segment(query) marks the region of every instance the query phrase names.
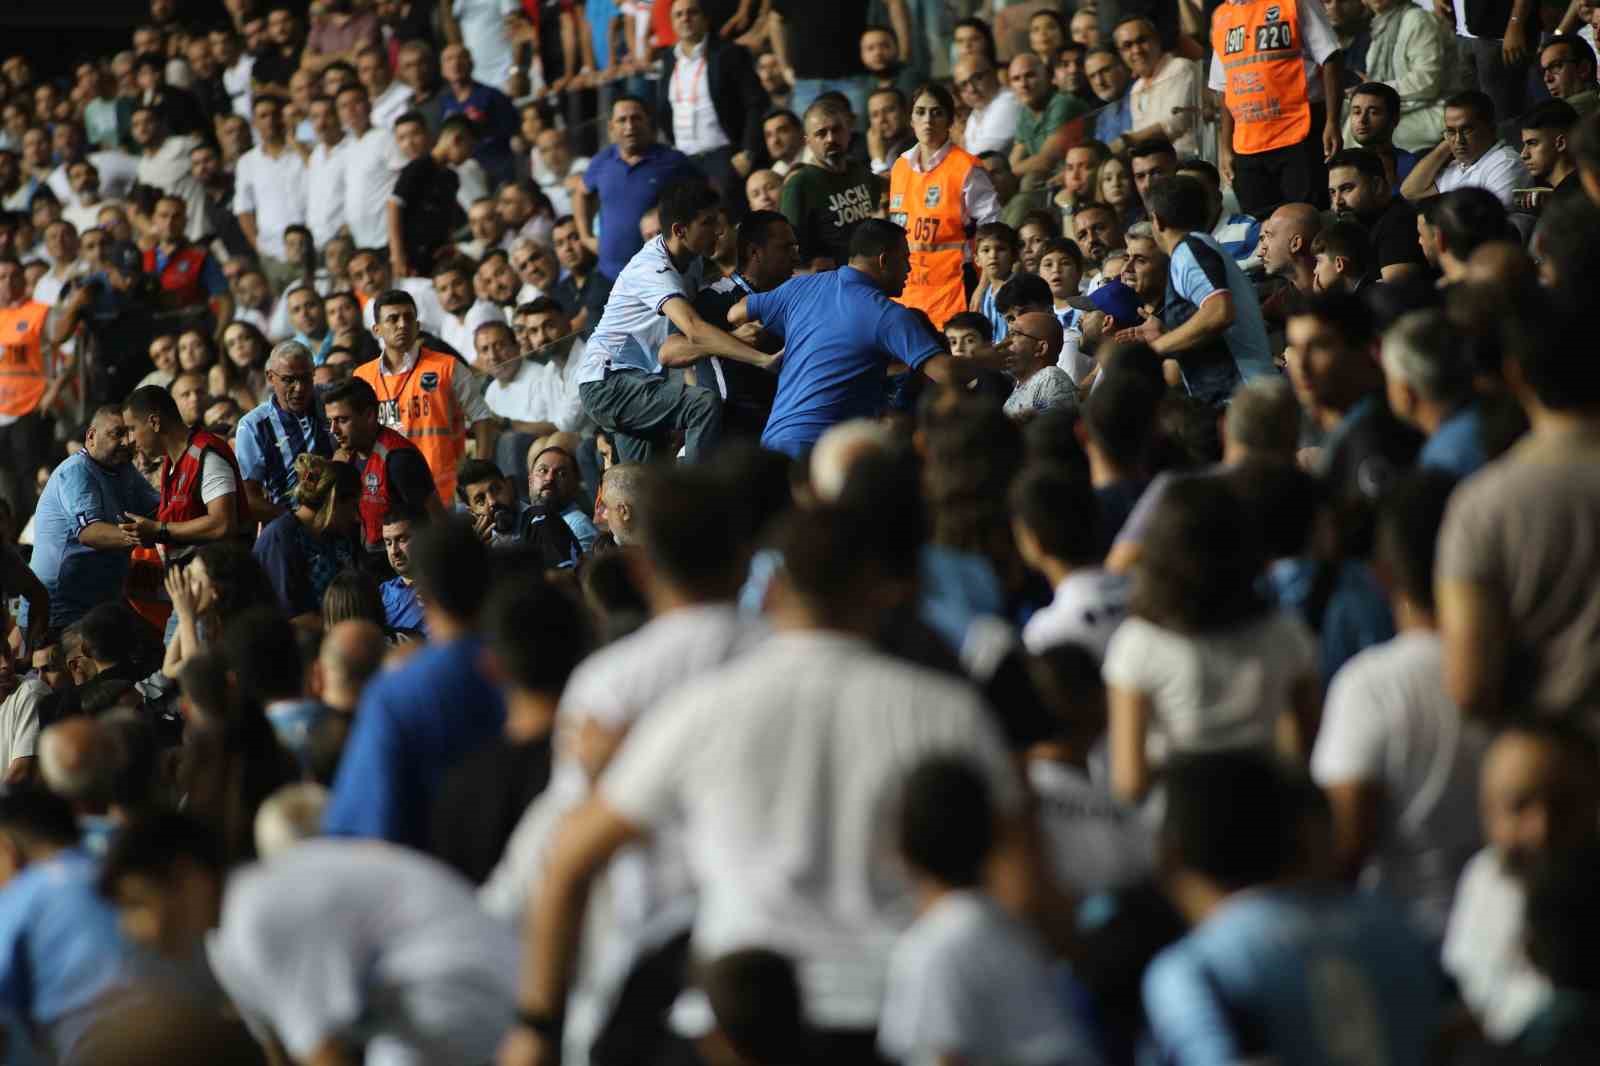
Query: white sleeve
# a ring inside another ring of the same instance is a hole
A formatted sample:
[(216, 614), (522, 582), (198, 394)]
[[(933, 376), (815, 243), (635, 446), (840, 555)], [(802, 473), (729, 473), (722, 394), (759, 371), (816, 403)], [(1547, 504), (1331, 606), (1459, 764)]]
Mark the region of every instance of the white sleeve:
[(1320, 66), (1333, 54), (1342, 50), (1340, 43), (1332, 28), (1321, 0), (1298, 0), (1302, 39), (1302, 50), (1305, 57)]
[(1002, 206), (986, 169), (981, 166), (974, 166), (968, 173), (963, 188), (963, 207), (969, 225), (980, 226), (998, 220)]
[(1388, 718), (1381, 710), (1382, 692), (1368, 682), (1363, 657), (1357, 656), (1338, 671), (1329, 688), (1325, 709), (1310, 765), (1312, 777), (1321, 786), (1377, 781), (1381, 778)]
[(1212, 90), (1220, 93), (1225, 91), (1226, 85), (1226, 77), (1219, 58), (1214, 52), (1210, 62), (1207, 87)]
[(1131, 618), (1122, 623), (1113, 633), (1108, 643), (1102, 667), (1102, 676), (1106, 684), (1134, 691), (1147, 691), (1153, 686), (1152, 667), (1165, 660), (1156, 635), (1158, 631), (1151, 623), (1139, 618)]
[(690, 686), (637, 722), (598, 781), (598, 791), (615, 811), (636, 827), (653, 827), (674, 818), (680, 807), (679, 796), (688, 768), (694, 764), (693, 754), (703, 748), (705, 721), (701, 710), (704, 705), (697, 686)]
[(256, 211), (256, 199), (254, 191), (250, 160), (248, 156), (240, 159), (236, 169), (236, 184), (233, 208), (235, 216)]
[(238, 489), (237, 480), (231, 467), (223, 457), (214, 451), (206, 451), (203, 460), (201, 482), (201, 498), (203, 503), (208, 505), (213, 501), (223, 496), (236, 493)]

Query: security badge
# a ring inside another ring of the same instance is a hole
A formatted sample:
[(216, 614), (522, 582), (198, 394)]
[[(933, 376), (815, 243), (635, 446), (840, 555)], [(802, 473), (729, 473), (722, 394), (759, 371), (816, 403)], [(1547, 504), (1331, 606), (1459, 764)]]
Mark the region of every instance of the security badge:
[(924, 208), (930, 209), (938, 206), (941, 199), (941, 186), (937, 185), (932, 185), (925, 190), (924, 201)]
[(369, 494), (376, 494), (379, 488), (380, 478), (377, 473), (374, 472), (365, 474), (365, 485), (366, 489)]
[(1279, 21), (1281, 13), (1280, 8), (1276, 6), (1272, 6), (1267, 9), (1265, 13), (1265, 22), (1275, 22)]
[(438, 386), (438, 374), (435, 372), (425, 372), (420, 375), (419, 383), (422, 390), (427, 391), (433, 391)]
[(902, 208), (904, 198), (902, 194), (896, 194), (891, 199), (890, 206), (890, 210), (897, 211)]

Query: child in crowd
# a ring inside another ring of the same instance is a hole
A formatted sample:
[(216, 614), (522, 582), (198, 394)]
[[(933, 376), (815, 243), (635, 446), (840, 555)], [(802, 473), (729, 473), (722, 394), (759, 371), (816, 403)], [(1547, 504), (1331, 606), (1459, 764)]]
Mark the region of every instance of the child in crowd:
[(1040, 275), (1049, 286), (1054, 303), (1054, 311), (1064, 330), (1063, 348), (1058, 364), (1071, 378), (1075, 386), (1082, 386), (1094, 366), (1093, 359), (1085, 352), (1083, 325), (1084, 312), (1071, 302), (1079, 296), (1084, 264), (1083, 255), (1076, 243), (1063, 237), (1054, 237), (1045, 242), (1040, 259)]
[(921, 764), (906, 780), (899, 829), (899, 847), (916, 892), (918, 918), (895, 945), (878, 1033), (879, 1050), (890, 1060), (908, 1063), (959, 1061), (1070, 1066), (1098, 1061), (1071, 1022), (1057, 993), (1057, 978), (1047, 953), (1029, 929), (1007, 914), (982, 888), (984, 867), (995, 840), (995, 814), (985, 782), (966, 760), (940, 757)]
[(1054, 591), (1053, 601), (1032, 615), (1022, 632), (1023, 642), (1034, 655), (1067, 643), (1087, 649), (1097, 663), (1102, 660), (1111, 637), (1126, 615), (1129, 591), (1127, 577), (1102, 570), (1101, 536), (1094, 519), (1098, 507), (1090, 480), (1061, 467), (1041, 467), (1024, 472), (1010, 489), (1010, 505), (1013, 536), (1023, 563), (1047, 580)]
[[(991, 345), (993, 335), (990, 320), (976, 311), (965, 311), (952, 316), (944, 325), (944, 333), (952, 355), (958, 358), (970, 358)], [(999, 370), (981, 370), (966, 387), (975, 394), (991, 397), (1002, 403), (1011, 393), (1013, 386), (1008, 376)]]
[(995, 304), (999, 289), (1014, 275), (1020, 250), (1020, 243), (1016, 231), (1004, 223), (994, 222), (979, 227), (976, 234), (975, 265), (979, 272), (978, 284), (971, 297), (969, 309), (981, 313), (990, 323), (992, 336), (995, 344), (1004, 339), (1007, 327), (1005, 320), (996, 309)]

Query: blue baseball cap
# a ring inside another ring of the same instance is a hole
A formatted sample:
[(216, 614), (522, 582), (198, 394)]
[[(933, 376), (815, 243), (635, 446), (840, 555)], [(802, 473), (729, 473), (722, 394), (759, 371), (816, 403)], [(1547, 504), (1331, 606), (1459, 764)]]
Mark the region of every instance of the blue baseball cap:
[(1131, 288), (1119, 280), (1113, 280), (1104, 283), (1087, 295), (1072, 298), (1067, 301), (1069, 306), (1085, 311), (1096, 310), (1103, 312), (1120, 324), (1130, 325), (1136, 323), (1142, 318), (1138, 296)]

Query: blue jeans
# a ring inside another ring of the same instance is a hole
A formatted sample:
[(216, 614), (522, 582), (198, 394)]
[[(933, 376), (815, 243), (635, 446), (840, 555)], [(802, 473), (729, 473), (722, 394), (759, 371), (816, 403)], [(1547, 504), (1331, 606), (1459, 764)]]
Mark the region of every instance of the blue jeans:
[(866, 94), (864, 78), (796, 78), (790, 109), (803, 120), (806, 109), (822, 94), (836, 91), (844, 94), (850, 102), (851, 108), (856, 117), (858, 126), (862, 124), (866, 116)]

